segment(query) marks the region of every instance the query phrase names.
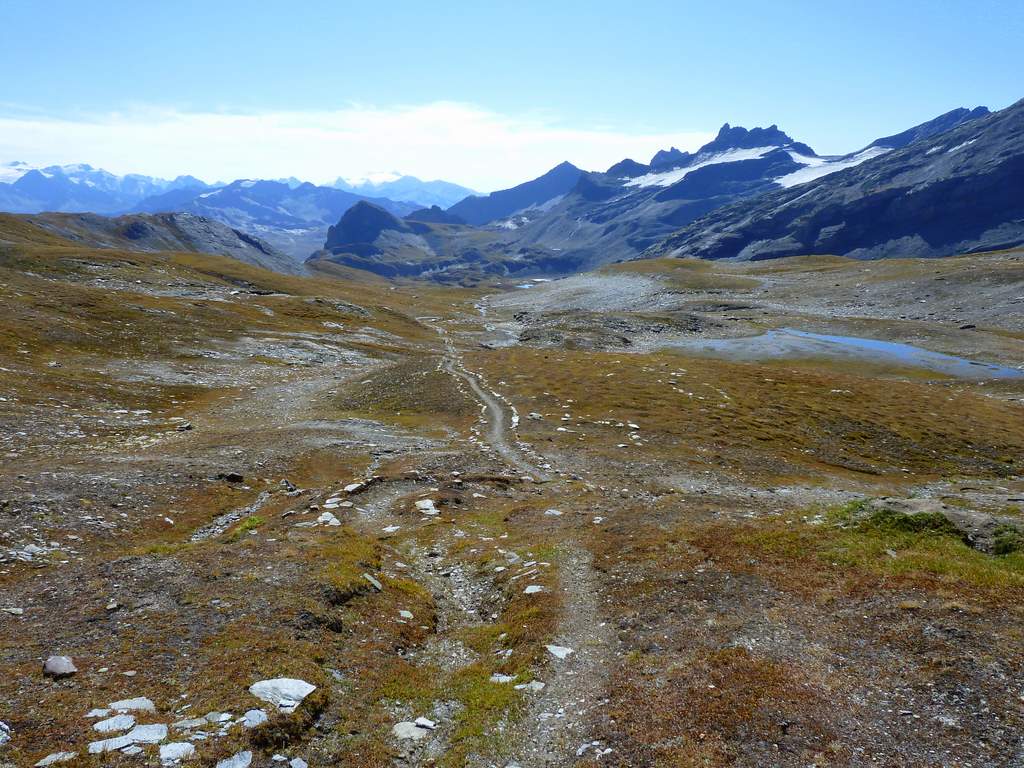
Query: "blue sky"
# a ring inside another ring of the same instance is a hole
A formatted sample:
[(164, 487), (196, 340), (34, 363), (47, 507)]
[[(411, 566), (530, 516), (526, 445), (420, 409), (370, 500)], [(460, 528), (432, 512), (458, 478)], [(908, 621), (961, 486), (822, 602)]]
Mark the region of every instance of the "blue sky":
[(749, 126), (774, 123), (822, 153), (843, 153), (960, 105), (1001, 108), (1024, 96), (1020, 48), (1024, 33), (1024, 2), (967, 2), (703, 2), (387, 2), (85, 2), (0, 0), (0, 161), (90, 162), (118, 172), (191, 173), (206, 177), (294, 175), (316, 181), (397, 170), (490, 189), (537, 175), (563, 158), (596, 170), (628, 155), (644, 161), (663, 143), (692, 149), (725, 122)]

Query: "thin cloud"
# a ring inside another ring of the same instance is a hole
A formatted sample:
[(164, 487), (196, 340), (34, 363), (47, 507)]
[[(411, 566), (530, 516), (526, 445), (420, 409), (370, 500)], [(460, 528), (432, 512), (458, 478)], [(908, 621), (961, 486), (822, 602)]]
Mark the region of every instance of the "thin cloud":
[(462, 103), (436, 102), (427, 104), (388, 108), (356, 105), (332, 111), (279, 111), (256, 114), (195, 112), (150, 108), (91, 116), (49, 117), (3, 109), (0, 113), (0, 161), (20, 160), (36, 165), (86, 162), (120, 174), (132, 172), (168, 177), (189, 173), (210, 181), (252, 177), (273, 178), (293, 176), (318, 183), (396, 170), (426, 179), (447, 179), (481, 190), (500, 188), (537, 176), (565, 159), (587, 170), (602, 170), (627, 156), (645, 163), (655, 151), (672, 145), (692, 150), (713, 136), (705, 132), (664, 133), (596, 127), (564, 126), (551, 119), (505, 115)]

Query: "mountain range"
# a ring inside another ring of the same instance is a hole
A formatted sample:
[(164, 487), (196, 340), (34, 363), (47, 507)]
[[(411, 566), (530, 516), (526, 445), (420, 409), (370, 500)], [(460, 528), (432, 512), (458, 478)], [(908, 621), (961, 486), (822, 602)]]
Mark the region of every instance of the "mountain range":
[(995, 114), (972, 112), (953, 122), (949, 131), (920, 131), (894, 138), (892, 151), (842, 172), (809, 183), (778, 190), (716, 210), (653, 247), (650, 254), (757, 260), (809, 253), (839, 255), (865, 259), (908, 256), (932, 257), (1012, 247), (1024, 243), (1024, 100)]
[(957, 109), (843, 155), (822, 155), (776, 126), (746, 128), (725, 123), (712, 141), (692, 153), (672, 147), (656, 152), (647, 163), (626, 157), (603, 172), (587, 172), (568, 162), (512, 188), (479, 195), (457, 185), (393, 174), (321, 187), (292, 178), (274, 181), (251, 179), (210, 185), (188, 175), (170, 181), (135, 175), (119, 177), (86, 165), (36, 168), (16, 163), (0, 168), (0, 209), (28, 212), (43, 210), (146, 214), (179, 213), (222, 224), (292, 258), (293, 269), (305, 258), (331, 261), (389, 276), (404, 275), (470, 282), (492, 275), (567, 274), (612, 262), (665, 254), (709, 258), (761, 259), (804, 253), (840, 254), (858, 257), (931, 256), (1024, 244), (1024, 105), (1023, 101), (993, 114), (983, 107)]
[(467, 187), (441, 180), (423, 181), (413, 176), (390, 173), (368, 179), (355, 180), (337, 179), (332, 186), (339, 189), (367, 198), (381, 198), (412, 203), (427, 208), (434, 206), (446, 209), (463, 199), (478, 194)]
[(401, 216), (424, 206), (439, 205), (446, 207), (472, 193), (470, 189), (444, 181), (423, 182), (411, 176), (396, 176), (385, 181), (363, 183), (356, 186), (319, 186), (293, 178), (272, 181), (247, 179), (209, 184), (193, 176), (179, 176), (174, 181), (135, 174), (119, 176), (85, 164), (36, 168), (17, 161), (0, 166), (0, 210), (17, 213), (62, 212), (87, 212), (103, 214), (189, 212), (265, 238), (299, 262), (323, 244), (327, 227), (336, 222), (346, 210), (360, 200), (369, 200)]
[[(564, 162), (542, 176), (512, 188), (462, 200), (445, 211), (420, 211), (405, 218), (372, 216), (363, 207), (351, 209), (314, 259), (325, 259), (385, 274), (427, 274), (436, 278), (470, 281), (492, 274), (564, 274), (618, 261), (666, 253), (714, 257), (745, 256), (724, 247), (738, 237), (746, 245), (760, 237), (758, 226), (784, 206), (803, 198), (808, 204), (824, 191), (868, 173), (898, 177), (904, 158), (924, 156), (932, 160), (909, 184), (945, 179), (948, 188), (974, 189), (968, 180), (981, 178), (988, 161), (979, 154), (983, 147), (1001, 147), (1009, 155), (1024, 159), (1024, 150), (1014, 138), (1023, 123), (1015, 107), (992, 116), (985, 107), (956, 109), (897, 134), (878, 138), (859, 150), (838, 156), (819, 155), (808, 144), (795, 140), (777, 126), (748, 128), (724, 124), (713, 140), (691, 154), (674, 148), (657, 152), (647, 164), (626, 158), (602, 173), (586, 172)], [(975, 213), (965, 213), (953, 228), (964, 235), (944, 248), (924, 247), (935, 239), (930, 233), (911, 236), (865, 255), (940, 254), (954, 248), (971, 249), (1020, 241), (1011, 210), (1024, 195), (1014, 193), (1021, 177), (1010, 161), (999, 178), (1010, 194), (999, 201), (996, 189), (979, 189)], [(823, 203), (834, 227), (854, 211), (865, 191), (853, 181)], [(836, 237), (829, 241), (795, 239), (781, 250), (761, 249), (762, 256), (817, 251), (828, 241), (834, 249), (845, 242)], [(937, 163), (938, 137), (958, 154), (964, 170), (954, 172), (950, 163)], [(347, 236), (353, 230), (346, 218), (356, 215), (376, 221), (372, 239), (364, 229), (357, 240)], [(969, 227), (1009, 216), (1010, 224), (985, 226), (983, 238)], [(756, 225), (741, 233), (744, 211), (756, 211)], [(901, 224), (905, 231), (928, 226), (909, 215)], [(710, 237), (718, 223), (732, 234), (718, 241)], [(980, 143), (974, 133), (989, 137)], [(1006, 126), (993, 134), (992, 125)], [(981, 206), (992, 210), (983, 216)]]

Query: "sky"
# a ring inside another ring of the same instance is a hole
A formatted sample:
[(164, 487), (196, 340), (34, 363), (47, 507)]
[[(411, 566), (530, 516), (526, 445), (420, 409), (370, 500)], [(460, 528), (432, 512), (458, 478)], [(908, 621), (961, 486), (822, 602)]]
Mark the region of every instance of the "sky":
[(426, 179), (443, 178), (485, 192), (519, 183), (567, 160), (588, 170), (602, 170), (626, 156), (644, 162), (659, 148), (694, 149), (712, 137), (724, 122), (747, 126), (775, 124), (824, 155), (849, 152), (959, 106), (1003, 108), (1024, 96), (1020, 42), (1024, 37), (1024, 4), (1018, 0), (903, 0), (844, 2), (661, 2), (656, 0), (516, 3), (311, 0), (290, 3), (178, 0), (172, 3), (0, 0), (0, 164), (17, 159), (36, 165), (84, 162), (118, 173), (136, 172), (167, 177), (188, 173), (209, 181), (293, 176), (318, 183), (396, 170)]

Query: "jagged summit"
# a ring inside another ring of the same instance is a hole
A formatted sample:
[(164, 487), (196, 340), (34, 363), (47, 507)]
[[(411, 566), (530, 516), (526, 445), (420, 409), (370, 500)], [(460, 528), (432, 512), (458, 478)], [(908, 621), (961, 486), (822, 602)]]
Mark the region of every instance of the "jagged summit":
[(780, 147), (792, 147), (803, 154), (814, 155), (813, 150), (807, 145), (801, 142), (797, 142), (774, 124), (766, 128), (756, 127), (749, 129), (724, 123), (715, 139), (702, 147), (697, 154), (715, 153), (735, 149), (746, 149), (771, 146)]
[(740, 149), (751, 149), (765, 147), (782, 147), (791, 148), (805, 155), (815, 156), (814, 152), (807, 144), (796, 141), (786, 133), (778, 128), (777, 124), (772, 124), (766, 128), (756, 127), (749, 129), (726, 122), (720, 129), (715, 139), (699, 148), (694, 154), (672, 147), (667, 150), (659, 150), (651, 160), (650, 167), (654, 168), (686, 165), (702, 155), (711, 154)]

